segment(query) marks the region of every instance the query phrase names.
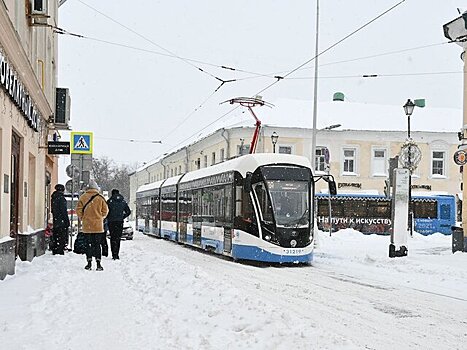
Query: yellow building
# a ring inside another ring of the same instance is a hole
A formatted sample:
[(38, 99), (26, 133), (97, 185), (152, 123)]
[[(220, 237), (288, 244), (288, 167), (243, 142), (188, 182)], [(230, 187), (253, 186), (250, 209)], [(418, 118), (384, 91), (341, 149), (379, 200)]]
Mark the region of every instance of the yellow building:
[[(335, 178), (340, 193), (358, 192), (363, 193), (383, 194), (386, 180), (388, 179), (390, 158), (397, 157), (407, 137), (407, 119), (401, 106), (386, 106), (355, 104), (339, 102), (320, 105), (320, 110), (316, 145), (315, 174), (324, 174), (329, 171)], [(412, 117), (413, 121), (411, 136), (421, 150), (422, 158), (412, 177), (412, 194), (422, 192), (458, 194), (460, 190), (461, 176), (459, 167), (453, 163), (452, 156), (457, 149), (458, 139), (456, 128), (462, 117), (462, 111), (456, 110), (429, 108), (416, 108)], [(130, 204), (135, 214), (135, 193), (139, 186), (197, 169), (207, 167), (248, 152), (250, 141), (254, 131), (253, 127), (244, 126), (220, 129), (191, 144), (144, 165), (130, 176)], [(268, 110), (264, 118), (256, 153), (269, 153), (276, 152), (306, 156), (311, 159), (312, 138), (311, 119), (311, 103), (303, 101), (282, 101), (275, 106), (276, 110)], [(277, 144), (273, 146), (271, 137), (274, 133), (278, 135)], [(317, 191), (324, 190), (325, 184), (317, 183)], [(244, 125), (252, 125), (252, 121), (246, 120)]]

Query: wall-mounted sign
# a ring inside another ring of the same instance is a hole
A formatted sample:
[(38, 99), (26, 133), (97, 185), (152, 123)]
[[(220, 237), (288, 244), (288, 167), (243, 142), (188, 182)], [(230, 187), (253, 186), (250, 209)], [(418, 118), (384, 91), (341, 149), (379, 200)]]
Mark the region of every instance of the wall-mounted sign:
[(361, 183), (338, 183), (338, 188), (349, 187), (357, 188), (361, 189), (362, 185)]
[(454, 153), (454, 158), (453, 156), (454, 162), (458, 165), (465, 165), (467, 162), (467, 154), (465, 150), (459, 150)]
[(1, 50), (0, 52), (0, 85), (6, 92), (9, 97), (22, 113), (28, 124), (33, 130), (37, 132), (39, 128), (39, 124), (41, 119), (41, 115), (37, 109), (35, 104), (28, 92), (19, 78), (20, 74), (17, 73), (9, 63)]
[(430, 190), (431, 192), (432, 186), (427, 184), (425, 184), (427, 185), (421, 184), (423, 185), (411, 185), (411, 188), (414, 189), (421, 189)]
[(48, 144), (48, 154), (51, 155), (70, 154), (70, 142), (53, 141), (49, 141)]

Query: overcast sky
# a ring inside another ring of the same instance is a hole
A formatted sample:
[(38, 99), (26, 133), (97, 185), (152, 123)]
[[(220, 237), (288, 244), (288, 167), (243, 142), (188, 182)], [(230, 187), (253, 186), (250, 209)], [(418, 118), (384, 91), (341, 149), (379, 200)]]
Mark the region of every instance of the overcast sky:
[[(74, 131), (94, 131), (94, 156), (107, 156), (120, 163), (142, 163), (180, 147), (210, 124), (232, 110), (232, 106), (221, 102), (237, 96), (252, 96), (275, 82), (274, 75), (283, 76), (315, 56), (316, 1), (304, 0), (196, 0), (149, 1), (145, 0), (68, 0), (59, 10), (59, 27), (87, 38), (66, 35), (59, 36), (59, 87), (69, 87), (72, 99), (72, 124)], [(447, 43), (441, 27), (458, 16), (457, 7), (467, 6), (465, 2), (450, 0), (407, 0), (400, 5), (319, 57), (318, 101), (331, 101), (334, 91), (343, 92), (349, 102), (353, 102), (402, 106), (408, 98), (426, 98), (427, 107), (462, 108), (462, 74), (461, 47)], [(397, 0), (320, 0), (320, 52), (325, 50), (360, 27), (401, 1)], [(313, 100), (314, 61), (261, 93), (264, 100), (273, 103), (283, 98)], [(231, 124), (232, 120), (250, 118), (240, 107), (222, 119)], [(267, 109), (258, 109), (257, 113), (262, 121), (267, 124)], [(213, 95), (221, 80), (237, 79), (238, 81), (226, 83)], [(129, 142), (130, 138), (139, 141), (162, 140), (162, 145), (147, 142)], [(379, 74), (377, 78), (361, 78), (365, 74)], [(221, 69), (220, 66), (235, 67), (236, 71)], [(64, 156), (61, 162), (70, 162)]]

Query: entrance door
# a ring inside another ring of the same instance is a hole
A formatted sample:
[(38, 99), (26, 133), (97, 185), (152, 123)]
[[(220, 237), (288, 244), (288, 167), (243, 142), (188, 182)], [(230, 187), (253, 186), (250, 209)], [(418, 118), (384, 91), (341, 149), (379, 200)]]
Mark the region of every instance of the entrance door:
[(20, 168), (19, 170), (20, 162), (20, 144), (21, 138), (14, 132), (12, 132), (11, 153), (11, 161), (10, 184), (10, 236), (15, 238), (18, 232), (19, 216), (19, 182)]

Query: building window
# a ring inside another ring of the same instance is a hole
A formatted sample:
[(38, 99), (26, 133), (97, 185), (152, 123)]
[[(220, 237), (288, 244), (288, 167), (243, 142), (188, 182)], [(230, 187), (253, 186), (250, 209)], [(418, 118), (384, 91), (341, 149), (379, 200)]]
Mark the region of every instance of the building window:
[(374, 148), (376, 149), (372, 149), (372, 160), (371, 158), (372, 165), (372, 175), (375, 176), (387, 176), (387, 158), (386, 153), (387, 155), (386, 149), (378, 149)]
[(217, 164), (216, 163), (216, 153), (214, 152), (212, 152), (212, 158), (211, 165)]
[(220, 160), (221, 162), (225, 161), (225, 150), (222, 148), (220, 151)]
[(345, 174), (350, 175), (348, 174), (355, 175), (356, 173), (356, 149), (354, 148), (347, 148), (343, 149), (343, 174)]
[(445, 176), (445, 152), (443, 151), (432, 151), (432, 175), (436, 177), (437, 176)]
[(315, 161), (315, 169), (316, 171), (325, 172), (329, 170), (329, 151), (327, 147), (320, 147), (320, 146), (316, 148)]
[(179, 165), (179, 174), (182, 174), (182, 167), (183, 166)]
[(290, 146), (279, 146), (278, 151), (278, 153), (287, 154), (292, 154), (292, 147)]
[(197, 161), (195, 163), (197, 169), (200, 169), (201, 165), (201, 161), (200, 158), (197, 158)]
[(169, 176), (173, 177), (174, 175), (174, 170), (172, 169), (171, 168), (170, 173), (171, 175)]
[(205, 168), (208, 167), (208, 157), (206, 154), (204, 157), (204, 166)]

